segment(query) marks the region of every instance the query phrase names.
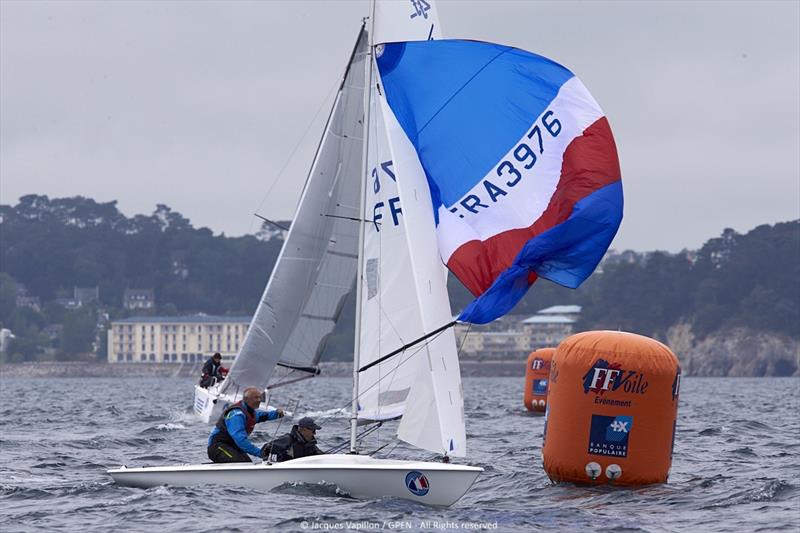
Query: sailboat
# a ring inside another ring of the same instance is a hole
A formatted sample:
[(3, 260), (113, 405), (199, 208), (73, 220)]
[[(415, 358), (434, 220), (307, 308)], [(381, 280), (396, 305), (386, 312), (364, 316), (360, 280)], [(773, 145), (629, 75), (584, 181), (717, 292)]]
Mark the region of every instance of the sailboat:
[[(246, 386), (266, 386), (276, 366), (287, 371), (284, 381), (318, 374), (316, 364), (352, 285), (356, 285), (356, 320), (349, 453), (307, 457), (281, 463), (179, 465), (108, 470), (116, 483), (133, 486), (218, 484), (270, 489), (287, 482), (330, 483), (356, 498), (396, 497), (444, 507), (453, 504), (473, 485), (483, 468), (453, 463), (467, 452), (461, 377), (446, 283), (448, 269), (477, 296), (456, 320), (484, 324), (509, 311), (539, 276), (573, 288), (592, 273), (616, 233), (622, 214), (621, 178), (613, 138), (599, 105), (571, 72), (551, 60), (509, 47), (473, 41), (441, 40), (435, 8), (431, 2), (383, 2), (371, 4), (371, 12), (360, 30), (287, 238), (237, 359), (216, 393), (234, 396)], [(359, 425), (374, 424), (398, 418), (397, 439), (441, 456), (442, 462), (398, 460), (359, 454)]]
[[(367, 76), (375, 77), (374, 66), (366, 62), (368, 31), (363, 26), (350, 57), (290, 228), (241, 346), (225, 380), (206, 388), (194, 385), (193, 411), (206, 424), (214, 424), (227, 406), (241, 399), (245, 387), (264, 389), (267, 400), (276, 388), (320, 375), (319, 361), (356, 280), (359, 256), (366, 257), (368, 293), (361, 301), (360, 341), (362, 360), (377, 357), (381, 349), (401, 347), (403, 339), (416, 339), (425, 333), (414, 304), (403, 303), (412, 284), (410, 257), (403, 243), (407, 232), (399, 222), (399, 195), (393, 180), (392, 161), (375, 86), (365, 93)], [(377, 1), (374, 32), (383, 42), (441, 39), (438, 15), (433, 0), (409, 7), (408, 3), (385, 0)], [(362, 403), (368, 412), (380, 389), (370, 386), (383, 375), (378, 367), (361, 379), (366, 396)], [(370, 193), (368, 216), (360, 206), (362, 182), (353, 178), (362, 174), (366, 153), (370, 162), (365, 193)], [(413, 366), (407, 365), (392, 375), (393, 388), (408, 386)], [(403, 410), (402, 400), (374, 415), (378, 421), (390, 410), (396, 418)], [(380, 232), (382, 216), (391, 217), (391, 230)], [(375, 218), (362, 236), (358, 221)], [(393, 278), (391, 284), (377, 281)], [(437, 264), (444, 277), (447, 270)], [(379, 299), (368, 296), (380, 292)]]

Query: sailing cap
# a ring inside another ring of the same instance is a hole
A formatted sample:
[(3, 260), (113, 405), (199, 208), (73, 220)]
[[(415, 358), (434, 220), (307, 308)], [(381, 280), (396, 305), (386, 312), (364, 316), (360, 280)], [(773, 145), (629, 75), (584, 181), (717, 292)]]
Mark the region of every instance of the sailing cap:
[(321, 426), (317, 425), (312, 418), (308, 417), (303, 417), (298, 421), (297, 425), (300, 427), (310, 428), (316, 430), (321, 429)]

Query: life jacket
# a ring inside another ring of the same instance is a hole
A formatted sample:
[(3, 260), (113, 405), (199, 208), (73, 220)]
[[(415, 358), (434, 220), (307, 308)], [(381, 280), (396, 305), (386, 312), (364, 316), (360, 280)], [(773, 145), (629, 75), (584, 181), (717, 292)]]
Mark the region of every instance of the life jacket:
[(319, 455), (323, 453), (316, 445), (316, 439), (306, 440), (299, 432), (297, 426), (293, 426), (291, 432), (275, 440), (272, 444), (271, 453), (275, 454), (278, 461), (285, 461), (298, 458), (315, 455)]
[(224, 410), (216, 424), (218, 431), (212, 440), (212, 445), (219, 442), (231, 445), (235, 448), (239, 449), (233, 438), (228, 431), (225, 422), (226, 416), (233, 410), (238, 409), (242, 411), (246, 417), (245, 426), (247, 436), (251, 435), (256, 423), (255, 411), (251, 414), (241, 400), (229, 406)]

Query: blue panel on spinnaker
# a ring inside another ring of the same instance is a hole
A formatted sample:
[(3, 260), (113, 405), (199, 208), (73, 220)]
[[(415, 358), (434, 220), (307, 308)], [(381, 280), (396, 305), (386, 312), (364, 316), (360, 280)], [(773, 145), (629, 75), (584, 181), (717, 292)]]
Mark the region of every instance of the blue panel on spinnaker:
[(435, 209), (438, 200), (448, 206), (452, 205), (484, 177), (522, 136), (555, 97), (559, 89), (573, 74), (561, 65), (541, 56), (510, 47), (474, 41), (439, 40), (435, 41), (386, 44), (377, 61), (389, 104), (406, 134), (414, 145), (430, 181)]
[(577, 288), (594, 270), (602, 258), (615, 235), (622, 218), (623, 198), (621, 181), (617, 181), (600, 189), (576, 203), (570, 216), (566, 221), (533, 238), (526, 243), (512, 266), (504, 271), (484, 293), (473, 301), (458, 317), (459, 321), (477, 324), (485, 324), (509, 312), (525, 294), (530, 286), (528, 278), (531, 271), (539, 276), (569, 288)]

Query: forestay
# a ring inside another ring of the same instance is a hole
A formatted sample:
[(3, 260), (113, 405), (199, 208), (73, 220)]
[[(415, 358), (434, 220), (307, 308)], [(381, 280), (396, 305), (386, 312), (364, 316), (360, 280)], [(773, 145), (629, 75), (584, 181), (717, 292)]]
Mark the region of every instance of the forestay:
[(231, 368), (225, 387), (266, 387), (277, 363), (295, 368), (311, 369), (316, 366), (324, 349), (327, 336), (331, 333), (341, 311), (347, 294), (352, 290), (357, 269), (359, 223), (353, 220), (359, 218), (359, 201), (363, 135), (364, 64), (367, 44), (366, 32), (362, 29), (337, 96), (290, 229), (240, 350)]

